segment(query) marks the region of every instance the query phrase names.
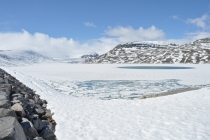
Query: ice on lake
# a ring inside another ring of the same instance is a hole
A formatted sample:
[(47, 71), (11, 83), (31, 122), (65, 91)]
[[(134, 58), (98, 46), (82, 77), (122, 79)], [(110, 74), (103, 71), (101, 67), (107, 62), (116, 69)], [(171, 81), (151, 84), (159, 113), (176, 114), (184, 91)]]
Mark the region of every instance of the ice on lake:
[(79, 81), (46, 81), (42, 81), (51, 87), (62, 93), (72, 96), (77, 97), (86, 97), (102, 99), (107, 99), (105, 100), (114, 99), (134, 99), (138, 98), (143, 95), (153, 94), (156, 93), (156, 94), (164, 92), (178, 89), (182, 88), (186, 88), (190, 87), (189, 85), (185, 85), (181, 84), (178, 83), (178, 80), (172, 80), (161, 80), (157, 81), (139, 80), (101, 80)]

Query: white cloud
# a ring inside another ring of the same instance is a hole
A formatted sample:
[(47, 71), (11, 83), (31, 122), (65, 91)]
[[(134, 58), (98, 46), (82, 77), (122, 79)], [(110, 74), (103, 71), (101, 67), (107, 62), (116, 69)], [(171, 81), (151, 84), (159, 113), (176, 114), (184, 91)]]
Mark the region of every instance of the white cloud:
[(72, 39), (73, 38), (67, 39), (66, 37), (54, 38), (42, 33), (37, 33), (31, 34), (28, 32), (24, 30), (22, 32), (8, 33), (0, 33), (0, 50), (12, 50), (16, 49), (27, 50), (32, 50), (40, 53), (47, 56), (52, 57), (78, 57), (84, 54), (92, 52), (97, 52), (100, 54), (104, 53), (115, 47), (116, 45), (133, 41), (150, 40), (157, 40), (164, 39), (164, 33), (162, 30), (158, 29), (154, 26), (149, 27), (151, 28), (145, 29), (141, 27), (140, 28), (136, 30), (131, 27), (125, 27), (120, 26), (113, 28), (109, 28), (105, 32), (105, 34), (109, 36), (89, 40), (84, 43), (81, 43)]
[(12, 50), (16, 49), (23, 50), (31, 50), (36, 51), (50, 57), (53, 56), (57, 57), (61, 56), (65, 57), (68, 56), (72, 56), (80, 51), (80, 45), (75, 41), (72, 38), (68, 39), (64, 37), (58, 38), (53, 38), (48, 36), (48, 35), (40, 33), (31, 34), (28, 32), (24, 30), (22, 32), (10, 33), (0, 33), (0, 49), (3, 50)]
[(95, 26), (92, 22), (84, 22), (84, 25), (88, 27), (92, 27), (96, 28), (96, 24)]
[(66, 37), (54, 38), (42, 33), (37, 33), (31, 34), (24, 30), (21, 32), (14, 32), (16, 33), (10, 32), (6, 32), (0, 33), (0, 50), (32, 50), (40, 53), (46, 56), (51, 57), (79, 57), (82, 55), (92, 52), (97, 52), (100, 54), (104, 53), (108, 51), (120, 43), (115, 40), (116, 39), (108, 38), (101, 38), (89, 40), (84, 43), (81, 43), (72, 39), (73, 38), (67, 39)]
[(142, 41), (153, 40), (168, 41), (181, 44), (188, 43), (196, 40), (197, 39), (204, 38), (210, 36), (210, 32), (201, 32), (187, 33), (183, 39), (165, 39), (165, 34), (162, 30), (155, 27), (154, 25), (149, 28), (145, 28), (141, 27), (137, 29), (133, 29), (131, 26), (127, 27), (119, 26), (114, 28), (110, 27), (104, 32), (106, 36), (100, 38), (94, 39), (89, 40), (84, 43), (81, 43), (70, 38), (69, 39), (65, 37), (55, 38), (51, 37), (46, 34), (40, 33), (36, 33), (32, 34), (24, 30), (22, 32), (18, 32), (12, 33), (13, 32), (1, 33), (0, 31), (0, 50), (12, 50), (16, 49), (27, 50), (32, 50), (40, 53), (47, 56), (52, 57), (79, 57), (84, 54), (92, 52), (96, 52), (100, 54), (106, 53), (108, 51), (114, 48), (116, 45), (134, 41)]
[(205, 14), (199, 18), (189, 19), (186, 20), (186, 23), (191, 24), (197, 25), (196, 26), (201, 28), (204, 29), (208, 26), (207, 25), (206, 23), (207, 23), (209, 19), (209, 15), (207, 14)]
[(111, 27), (106, 31), (105, 32), (107, 35), (112, 36), (117, 38), (118, 42), (124, 43), (129, 42), (136, 41), (157, 40), (163, 40), (165, 38), (165, 34), (161, 29), (157, 29), (155, 26), (151, 26), (150, 28), (145, 29), (142, 27), (136, 30), (129, 26), (127, 27), (117, 26), (119, 27), (111, 28)]
[(174, 19), (178, 19), (180, 18), (176, 15), (173, 15), (172, 18)]

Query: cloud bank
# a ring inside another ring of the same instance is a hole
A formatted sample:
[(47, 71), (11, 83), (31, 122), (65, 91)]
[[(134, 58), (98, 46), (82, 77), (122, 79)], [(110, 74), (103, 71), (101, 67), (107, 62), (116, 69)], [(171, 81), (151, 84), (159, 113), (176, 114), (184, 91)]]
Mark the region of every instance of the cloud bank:
[(165, 39), (165, 33), (160, 29), (158, 29), (154, 26), (148, 27), (150, 28), (145, 29), (142, 27), (136, 30), (129, 26), (127, 27), (117, 26), (119, 27), (113, 27), (115, 28), (109, 27), (109, 28), (105, 33), (110, 36), (117, 37), (117, 40), (120, 42), (124, 43), (133, 41), (137, 41), (152, 40), (161, 40)]
[(154, 26), (149, 27), (151, 28), (145, 29), (141, 27), (140, 28), (136, 30), (131, 27), (125, 27), (120, 26), (113, 28), (109, 27), (105, 32), (106, 37), (103, 37), (86, 41), (85, 43), (81, 43), (71, 38), (69, 38), (69, 39), (65, 37), (57, 38), (50, 37), (49, 35), (41, 33), (36, 33), (32, 34), (26, 31), (27, 30), (23, 30), (20, 32), (14, 32), (0, 33), (0, 50), (12, 50), (16, 49), (21, 50), (32, 50), (40, 53), (49, 57), (79, 57), (84, 54), (86, 54), (92, 52), (97, 52), (100, 54), (102, 54), (108, 51), (117, 45), (123, 43), (132, 42), (130, 41), (153, 40), (159, 40), (164, 38), (164, 33), (162, 30), (158, 29)]
[(155, 40), (166, 41), (182, 44), (194, 41), (194, 40), (210, 36), (210, 32), (201, 31), (203, 32), (197, 31), (198, 32), (187, 33), (183, 39), (166, 39), (164, 31), (153, 26), (147, 28), (139, 27), (137, 30), (130, 26), (126, 27), (120, 26), (115, 27), (108, 27), (104, 32), (104, 37), (88, 40), (84, 44), (71, 38), (62, 37), (58, 38), (53, 38), (46, 34), (40, 33), (36, 33), (32, 34), (23, 29), (21, 32), (12, 32), (0, 33), (0, 50), (32, 50), (42, 54), (49, 57), (79, 57), (82, 55), (87, 54), (92, 52), (96, 52), (100, 54), (106, 53), (108, 51), (112, 49), (117, 45), (135, 41), (151, 41)]

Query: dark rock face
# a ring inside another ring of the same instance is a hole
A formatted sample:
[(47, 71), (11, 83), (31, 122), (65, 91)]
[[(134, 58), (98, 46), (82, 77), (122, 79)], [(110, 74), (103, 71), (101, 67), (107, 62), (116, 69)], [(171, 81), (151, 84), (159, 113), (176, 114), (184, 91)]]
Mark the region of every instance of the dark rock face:
[(83, 55), (80, 57), (86, 60), (94, 59), (95, 58), (99, 56), (100, 55), (96, 53), (92, 53), (92, 54)]
[(53, 129), (51, 125), (47, 125), (49, 126), (45, 126), (42, 130), (40, 134), (40, 137), (41, 135), (44, 139), (49, 140), (56, 140), (56, 137), (53, 131)]
[(6, 108), (7, 109), (11, 107), (10, 102), (9, 100), (4, 100), (0, 101), (0, 108)]
[(56, 122), (53, 120), (51, 111), (47, 107), (47, 101), (40, 99), (40, 96), (36, 94), (33, 90), (27, 87), (22, 83), (4, 71), (0, 69), (0, 139), (5, 140), (21, 140), (32, 139), (36, 140), (51, 139), (49, 140), (57, 139), (54, 133), (55, 131)]
[(21, 126), (15, 117), (2, 117), (4, 118), (0, 118), (0, 139), (3, 140), (26, 140), (26, 137)]
[(0, 118), (5, 117), (9, 117), (7, 116), (13, 117), (17, 117), (15, 112), (14, 111), (10, 109), (0, 108)]
[(21, 124), (22, 127), (25, 134), (27, 138), (32, 139), (38, 137), (39, 135), (36, 129), (35, 129), (33, 125), (28, 119), (24, 118), (23, 117)]

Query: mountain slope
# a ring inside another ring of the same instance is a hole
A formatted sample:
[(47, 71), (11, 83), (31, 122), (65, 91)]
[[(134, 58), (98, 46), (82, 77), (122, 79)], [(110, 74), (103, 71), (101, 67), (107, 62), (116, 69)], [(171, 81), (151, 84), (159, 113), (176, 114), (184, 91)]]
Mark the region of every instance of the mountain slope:
[(81, 58), (86, 60), (93, 59), (99, 56), (99, 54), (94, 52), (95, 53), (85, 54), (87, 55), (82, 55)]
[(166, 63), (170, 64), (177, 63), (190, 63), (194, 64), (203, 63), (210, 63), (210, 38), (206, 38), (198, 40), (190, 44), (181, 45), (181, 46), (171, 43), (163, 42), (159, 42), (155, 41), (155, 42), (150, 41), (146, 42), (134, 42), (116, 46), (115, 48), (104, 54), (94, 59), (86, 60), (85, 63), (145, 63), (149, 64)]
[(10, 66), (23, 65), (37, 63), (45, 62), (49, 62), (53, 61), (53, 60), (40, 54), (33, 51), (29, 51), (15, 50), (0, 50), (0, 65), (6, 66)]

